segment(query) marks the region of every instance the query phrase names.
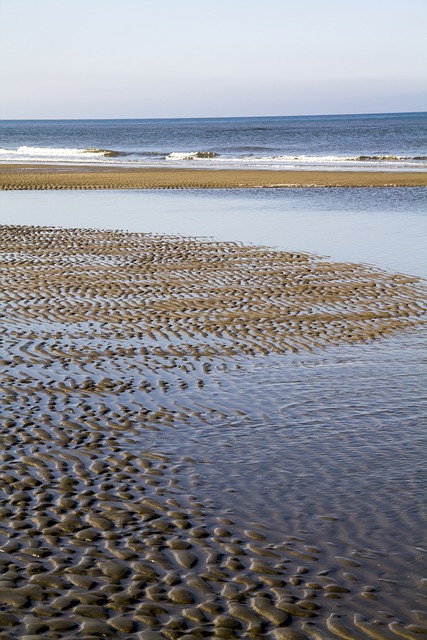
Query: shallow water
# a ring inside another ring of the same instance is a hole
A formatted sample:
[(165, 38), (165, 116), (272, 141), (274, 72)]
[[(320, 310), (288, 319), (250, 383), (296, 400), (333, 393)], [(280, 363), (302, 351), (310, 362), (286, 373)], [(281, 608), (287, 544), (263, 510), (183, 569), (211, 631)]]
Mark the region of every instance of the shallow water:
[[(405, 624), (419, 620), (413, 611), (425, 608), (425, 589), (422, 582), (426, 545), (426, 443), (425, 370), (427, 335), (423, 328), (368, 344), (345, 345), (294, 354), (249, 357), (231, 356), (214, 360), (208, 373), (190, 369), (191, 358), (186, 358), (188, 370), (163, 370), (161, 358), (143, 373), (154, 386), (163, 377), (169, 384), (144, 396), (144, 406), (175, 416), (172, 422), (126, 432), (115, 431), (116, 446), (128, 451), (143, 450), (167, 455), (174, 467), (175, 481), (186, 496), (190, 494), (222, 516), (230, 515), (241, 534), (249, 525), (264, 531), (271, 545), (295, 538), (295, 545), (305, 545), (297, 557), (315, 579), (316, 569), (351, 591), (335, 600), (321, 598), (320, 620), (325, 613), (361, 614), (368, 619), (399, 619)], [(179, 232), (188, 235), (207, 235), (327, 254), (338, 260), (370, 262), (386, 268), (426, 277), (423, 235), (426, 231), (425, 189), (394, 190), (334, 190), (234, 193), (8, 193), (2, 194), (2, 222), (21, 224), (120, 228), (161, 233)], [(64, 360), (46, 360), (44, 367), (33, 366), (31, 375), (40, 375), (54, 385), (68, 376), (105, 375), (105, 371), (77, 362), (76, 369), (63, 370)], [(119, 416), (127, 406), (134, 412), (139, 399), (124, 392), (120, 395), (111, 394), (111, 407)], [(82, 410), (81, 396), (66, 403), (58, 393), (56, 409), (78, 421)], [(127, 355), (111, 359), (112, 372), (124, 380), (136, 374)], [(93, 326), (80, 326), (82, 334), (92, 335)], [(99, 339), (81, 341), (89, 350)], [(22, 400), (22, 410), (28, 418), (28, 402)], [(309, 546), (319, 549), (317, 553), (304, 552)], [(56, 412), (41, 406), (36, 411)], [(50, 348), (56, 341), (47, 339)]]
[[(376, 616), (380, 608), (405, 618), (409, 608), (422, 608), (425, 603), (420, 588), (426, 553), (426, 432), (425, 359), (427, 334), (421, 334), (389, 339), (380, 344), (337, 348), (320, 354), (247, 361), (236, 371), (213, 375), (213, 386), (198, 395), (198, 405), (206, 410), (207, 425), (197, 427), (185, 439), (179, 431), (167, 435), (169, 453), (176, 449), (195, 458), (197, 495), (213, 499), (218, 507), (226, 508), (241, 521), (263, 523), (272, 532), (285, 532), (322, 549), (330, 577), (340, 581), (344, 570), (336, 557), (353, 558), (362, 564), (356, 572), (358, 581), (374, 586), (379, 593), (374, 602), (347, 602), (340, 607), (344, 613), (353, 607), (367, 617)], [(179, 396), (179, 404), (186, 406), (184, 394)]]
[(1, 192), (0, 197), (0, 222), (4, 224), (32, 224), (87, 228), (103, 228), (193, 236), (211, 236), (219, 239), (274, 246), (287, 250), (308, 251), (330, 256), (336, 260), (366, 262), (384, 268), (427, 277), (427, 261), (425, 257), (425, 248), (427, 241), (427, 188), (318, 189), (305, 189), (223, 191), (219, 190), (172, 192), (167, 191), (87, 192)]

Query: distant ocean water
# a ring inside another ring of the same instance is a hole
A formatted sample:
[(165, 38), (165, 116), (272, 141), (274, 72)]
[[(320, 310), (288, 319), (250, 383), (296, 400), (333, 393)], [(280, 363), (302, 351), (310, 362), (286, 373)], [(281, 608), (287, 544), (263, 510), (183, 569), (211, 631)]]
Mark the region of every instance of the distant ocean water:
[(32, 120), (0, 121), (0, 163), (54, 163), (106, 165), (235, 168), (362, 170), (427, 170), (427, 112), (418, 113), (318, 116), (188, 119), (78, 120)]

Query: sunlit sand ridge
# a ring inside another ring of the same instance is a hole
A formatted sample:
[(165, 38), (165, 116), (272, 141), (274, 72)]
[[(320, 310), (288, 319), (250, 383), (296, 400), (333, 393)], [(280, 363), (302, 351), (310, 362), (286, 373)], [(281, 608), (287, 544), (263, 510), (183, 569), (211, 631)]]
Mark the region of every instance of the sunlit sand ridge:
[(417, 171), (330, 171), (311, 170), (307, 171), (254, 169), (245, 170), (239, 169), (226, 170), (214, 169), (131, 168), (58, 165), (12, 165), (2, 164), (0, 168), (0, 190), (125, 189), (155, 189), (274, 188), (297, 187), (360, 187), (427, 186), (427, 172)]
[[(3, 452), (0, 456), (0, 618), (1, 638), (140, 638), (144, 640), (193, 638), (269, 638), (293, 640), (339, 638), (419, 638), (427, 629), (422, 612), (408, 610), (406, 621), (384, 612), (369, 617), (376, 590), (357, 583), (364, 559), (336, 556), (343, 570), (340, 581), (330, 575), (328, 560), (320, 547), (271, 529), (268, 522), (252, 522), (243, 527), (230, 511), (222, 512), (213, 501), (202, 501), (197, 492), (197, 478), (191, 476), (192, 461), (145, 445), (151, 437), (187, 424), (196, 426), (210, 420), (206, 410), (198, 405), (198, 390), (210, 385), (211, 371), (223, 371), (246, 358), (320, 349), (335, 345), (367, 342), (422, 325), (426, 291), (415, 278), (383, 272), (367, 266), (329, 262), (309, 255), (209, 241), (116, 232), (28, 227), (2, 227), (3, 315), (2, 322), (4, 416), (2, 426)], [(180, 389), (193, 388), (193, 401), (180, 402)], [(193, 483), (192, 496), (182, 487)]]

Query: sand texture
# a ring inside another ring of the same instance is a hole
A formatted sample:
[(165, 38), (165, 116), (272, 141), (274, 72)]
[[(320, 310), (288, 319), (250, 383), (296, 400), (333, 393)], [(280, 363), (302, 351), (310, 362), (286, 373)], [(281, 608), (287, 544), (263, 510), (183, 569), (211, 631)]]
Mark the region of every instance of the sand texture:
[(92, 167), (45, 165), (0, 165), (0, 190), (65, 189), (172, 189), (261, 188), (312, 187), (366, 187), (427, 186), (427, 172), (380, 172), (328, 171), (218, 170), (194, 169)]
[[(257, 521), (253, 512), (245, 521), (202, 495), (194, 458), (167, 446), (163, 434), (193, 433), (195, 458), (204, 428), (230, 426), (240, 417), (237, 409), (207, 409), (198, 399), (214, 377), (239, 368), (246, 359), (287, 358), (340, 345), (366, 344), (405, 331), (417, 331), (425, 321), (425, 288), (417, 279), (360, 265), (330, 262), (310, 255), (194, 239), (105, 231), (6, 226), (1, 228), (2, 270), (2, 376), (3, 414), (0, 430), (0, 640), (81, 639), (193, 640), (206, 638), (296, 640), (421, 638), (427, 630), (427, 618), (421, 611), (421, 596), (413, 594), (410, 606), (397, 596), (392, 607), (383, 609), (380, 581), (373, 586), (366, 579), (382, 562), (367, 549), (354, 555), (343, 555), (339, 539), (323, 545), (322, 526), (294, 535), (291, 522), (280, 529), (267, 520)], [(324, 514), (325, 527), (338, 518)]]

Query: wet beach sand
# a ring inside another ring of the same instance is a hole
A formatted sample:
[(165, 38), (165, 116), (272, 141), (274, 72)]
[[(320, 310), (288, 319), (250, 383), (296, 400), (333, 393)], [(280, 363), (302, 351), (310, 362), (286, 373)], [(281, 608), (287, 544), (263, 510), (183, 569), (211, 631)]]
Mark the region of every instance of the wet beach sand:
[(124, 168), (109, 166), (26, 165), (0, 164), (0, 190), (95, 189), (211, 189), (308, 187), (372, 187), (427, 186), (427, 172), (332, 171), (292, 171), (256, 169), (244, 170), (149, 168)]
[[(376, 515), (372, 532), (340, 517), (340, 493), (345, 503), (352, 458), (327, 457), (320, 442), (308, 442), (304, 451), (287, 445), (288, 483), (280, 487), (283, 521), (275, 516), (275, 502), (268, 495), (250, 498), (240, 475), (243, 441), (231, 436), (242, 425), (260, 431), (260, 443), (268, 447), (269, 395), (285, 381), (274, 370), (290, 362), (285, 378), (290, 387), (298, 361), (309, 367), (334, 348), (345, 354), (406, 335), (418, 336), (425, 326), (425, 286), (419, 279), (358, 264), (332, 262), (308, 254), (198, 239), (125, 232), (3, 225), (1, 232), (3, 286), (2, 329), (2, 391), (4, 408), (1, 427), (0, 484), (0, 639), (133, 638), (140, 640), (230, 638), (308, 640), (421, 638), (427, 631), (420, 552), (405, 545), (403, 554), (376, 551), (387, 514)], [(419, 540), (424, 513), (405, 510), (408, 493), (392, 486), (385, 499), (403, 514), (396, 526), (404, 542)], [(312, 511), (313, 486), (331, 480), (341, 482), (327, 507)], [(237, 477), (222, 477), (223, 496), (208, 487), (215, 482), (215, 461), (224, 458)], [(373, 487), (365, 505), (366, 522), (379, 508)], [(256, 361), (255, 378), (240, 392), (245, 366)], [(343, 437), (358, 438), (343, 431), (325, 435), (338, 453)], [(369, 466), (372, 460), (358, 447), (359, 464)], [(205, 442), (215, 430), (218, 451)], [(389, 434), (384, 433), (383, 450), (390, 446)], [(395, 385), (391, 371), (384, 385)], [(280, 467), (271, 457), (271, 473)], [(256, 508), (260, 499), (267, 508)]]

